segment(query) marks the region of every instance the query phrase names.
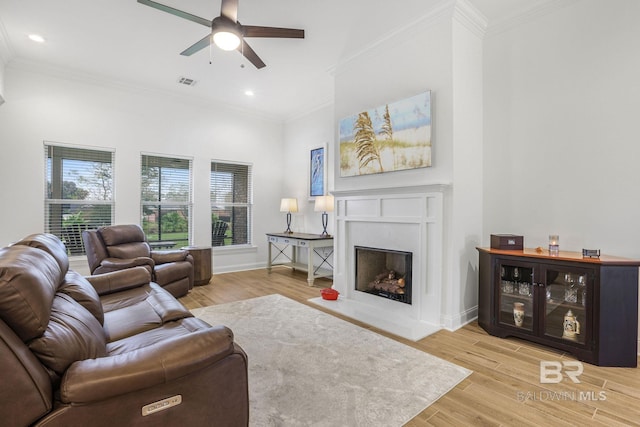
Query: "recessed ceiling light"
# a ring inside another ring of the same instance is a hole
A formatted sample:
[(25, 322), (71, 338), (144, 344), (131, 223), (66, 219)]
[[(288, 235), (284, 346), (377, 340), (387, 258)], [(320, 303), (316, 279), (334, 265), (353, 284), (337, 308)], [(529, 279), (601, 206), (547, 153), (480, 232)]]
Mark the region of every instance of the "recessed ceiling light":
[(35, 34), (31, 34), (27, 37), (31, 40), (38, 43), (44, 43), (45, 41), (45, 40), (41, 35)]
[(245, 90), (245, 95), (250, 97), (254, 96), (254, 92), (251, 90)]

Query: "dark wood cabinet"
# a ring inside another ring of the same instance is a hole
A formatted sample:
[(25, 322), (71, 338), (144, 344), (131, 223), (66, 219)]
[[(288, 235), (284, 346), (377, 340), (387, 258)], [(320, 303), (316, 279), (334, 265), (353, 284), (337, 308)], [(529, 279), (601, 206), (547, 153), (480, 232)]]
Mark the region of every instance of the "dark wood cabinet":
[(550, 256), (547, 251), (538, 252), (532, 249), (516, 250), (500, 250), (479, 247), (479, 292), (478, 321), (480, 326), (492, 335), (500, 337), (514, 336), (571, 353), (580, 360), (602, 366), (637, 367), (638, 317), (638, 268), (640, 261), (608, 256), (597, 258), (583, 258), (581, 253), (562, 252), (558, 255)]

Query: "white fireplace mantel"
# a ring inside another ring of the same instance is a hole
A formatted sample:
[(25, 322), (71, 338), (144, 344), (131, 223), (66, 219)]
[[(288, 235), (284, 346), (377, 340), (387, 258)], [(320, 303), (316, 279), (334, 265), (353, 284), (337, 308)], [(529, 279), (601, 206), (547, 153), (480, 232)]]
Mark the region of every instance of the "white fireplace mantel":
[[(338, 301), (326, 301), (316, 297), (311, 301), (329, 309), (397, 335), (413, 340), (418, 340), (442, 328), (441, 324), (443, 269), (444, 200), (452, 186), (446, 184), (427, 185), (341, 191), (333, 192), (336, 205), (335, 219), (336, 225), (334, 236), (335, 261), (333, 286), (340, 294)], [(355, 246), (361, 246), (412, 252), (412, 304), (407, 304), (355, 290)]]
[(386, 195), (415, 194), (434, 192), (439, 192), (443, 193), (451, 187), (451, 183), (434, 183), (432, 184), (418, 185), (402, 186), (384, 187), (361, 189), (337, 190), (331, 192), (332, 195), (337, 198), (355, 197), (362, 196), (374, 196), (378, 195), (382, 196)]

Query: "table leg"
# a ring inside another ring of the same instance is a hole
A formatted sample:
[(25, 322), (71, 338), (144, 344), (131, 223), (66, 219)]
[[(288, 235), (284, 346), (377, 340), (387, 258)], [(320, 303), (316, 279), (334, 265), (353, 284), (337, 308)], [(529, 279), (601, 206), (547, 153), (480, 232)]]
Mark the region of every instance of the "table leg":
[(314, 280), (314, 274), (313, 257), (314, 249), (312, 244), (308, 249), (308, 267), (307, 265), (308, 271), (308, 286), (313, 286)]
[(271, 273), (272, 265), (272, 243), (270, 242), (268, 242), (268, 259), (267, 270), (269, 274)]
[(293, 265), (292, 271), (296, 271), (295, 265), (297, 262), (297, 248), (296, 246), (292, 244), (291, 247), (292, 252), (292, 256), (291, 260), (294, 266)]

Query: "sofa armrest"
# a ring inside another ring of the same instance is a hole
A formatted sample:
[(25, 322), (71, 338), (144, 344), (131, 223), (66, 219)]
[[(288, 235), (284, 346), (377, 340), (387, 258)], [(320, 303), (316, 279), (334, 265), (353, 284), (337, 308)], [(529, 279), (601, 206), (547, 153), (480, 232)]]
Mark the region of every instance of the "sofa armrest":
[(96, 290), (99, 295), (104, 295), (148, 284), (152, 280), (150, 271), (145, 267), (136, 267), (128, 269), (114, 271), (106, 273), (85, 277)]
[(167, 383), (210, 366), (234, 352), (233, 334), (230, 329), (222, 325), (194, 332), (189, 335), (174, 338), (137, 350), (113, 356), (79, 361), (73, 363), (64, 374), (60, 387), (60, 398), (63, 403), (74, 404), (83, 404), (99, 401), (132, 392)]
[(100, 266), (95, 270), (100, 270), (101, 272), (105, 272), (116, 271), (139, 266), (149, 266), (152, 270), (155, 264), (151, 258), (147, 257), (136, 257), (128, 259), (112, 258), (106, 258), (101, 261)]
[(185, 261), (190, 252), (184, 250), (165, 250), (163, 251), (151, 251), (151, 257), (155, 264), (163, 264), (173, 262)]

